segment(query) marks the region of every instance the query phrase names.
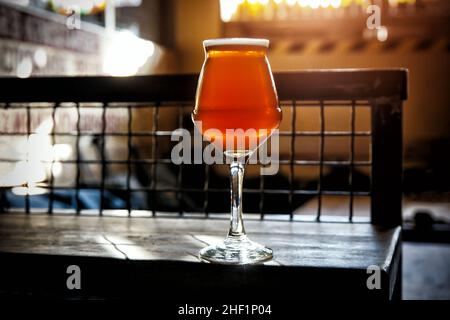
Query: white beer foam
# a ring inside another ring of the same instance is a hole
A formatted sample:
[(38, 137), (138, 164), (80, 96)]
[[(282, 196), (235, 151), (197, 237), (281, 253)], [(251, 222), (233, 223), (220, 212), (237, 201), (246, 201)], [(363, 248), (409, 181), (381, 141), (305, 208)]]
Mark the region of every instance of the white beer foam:
[(212, 39), (204, 40), (203, 43), (204, 47), (223, 45), (248, 45), (259, 46), (268, 47), (269, 45), (269, 40), (265, 39), (249, 38), (219, 38), (217, 39)]

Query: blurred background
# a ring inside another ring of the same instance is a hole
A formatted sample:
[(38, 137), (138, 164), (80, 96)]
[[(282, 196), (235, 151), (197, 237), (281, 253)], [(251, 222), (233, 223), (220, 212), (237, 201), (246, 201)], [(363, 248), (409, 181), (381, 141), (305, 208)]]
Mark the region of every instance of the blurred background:
[[(405, 244), (404, 253), (411, 263), (406, 263), (404, 271), (405, 298), (433, 297), (450, 299), (450, 246), (441, 244), (450, 241), (450, 61), (450, 1), (444, 0), (174, 0), (0, 0), (0, 76), (22, 77), (64, 75), (100, 75), (123, 76), (174, 73), (198, 73), (204, 60), (203, 39), (226, 37), (259, 37), (270, 39), (269, 58), (273, 71), (339, 68), (407, 68), (409, 72), (409, 96), (404, 106), (404, 224), (416, 229), (434, 231), (434, 236), (420, 240), (436, 244)], [(306, 130), (318, 130), (317, 110), (308, 110), (297, 117), (297, 127)], [(317, 140), (305, 138), (296, 149), (304, 157), (312, 159), (317, 152)], [(333, 120), (333, 131), (348, 127), (348, 114), (337, 109), (326, 116)], [(326, 144), (330, 159), (343, 159), (346, 142), (337, 140)], [(305, 185), (314, 183), (318, 174), (313, 168), (296, 173), (296, 178)], [(339, 210), (348, 208), (330, 197), (326, 202), (330, 215), (339, 215)], [(54, 151), (62, 159), (71, 155), (70, 142), (62, 141)], [(369, 114), (361, 113), (358, 117), (359, 130), (370, 129)], [(11, 126), (21, 126), (6, 119), (6, 112), (0, 120), (0, 132), (7, 132)], [(381, 25), (373, 29), (368, 21), (379, 8)], [(111, 115), (112, 126), (120, 127), (125, 125), (122, 114)], [(360, 141), (358, 148), (361, 158), (368, 157), (368, 141)], [(36, 126), (45, 136), (52, 129), (37, 117)], [(9, 143), (4, 138), (0, 142), (0, 153), (11, 153)], [(362, 199), (357, 209), (363, 217), (370, 205)], [(111, 141), (111, 153), (119, 153), (122, 140)], [(432, 275), (413, 281), (411, 279), (431, 268), (436, 268)], [(175, 115), (167, 114), (161, 116), (163, 123), (177, 123)], [(300, 215), (312, 205), (305, 200), (295, 213)], [(148, 144), (143, 141), (135, 141), (145, 156)], [(59, 122), (70, 126), (70, 114), (62, 115)], [(6, 181), (9, 169), (0, 169), (0, 181)], [(339, 179), (339, 172), (327, 172), (329, 179)], [(361, 169), (359, 173), (363, 184), (369, 173)], [(287, 153), (289, 144), (281, 142), (281, 153)], [(136, 122), (134, 128), (145, 129), (146, 123)], [(287, 111), (283, 123), (289, 124), (290, 115)], [(226, 178), (219, 170), (216, 179)], [(437, 261), (431, 267), (424, 262)], [(250, 184), (254, 173), (249, 172)], [(42, 146), (51, 142), (41, 141)], [(424, 290), (427, 285), (433, 289)], [(95, 116), (90, 120), (95, 124)], [(46, 139), (37, 135), (36, 139)], [(10, 197), (9, 202), (17, 201)]]

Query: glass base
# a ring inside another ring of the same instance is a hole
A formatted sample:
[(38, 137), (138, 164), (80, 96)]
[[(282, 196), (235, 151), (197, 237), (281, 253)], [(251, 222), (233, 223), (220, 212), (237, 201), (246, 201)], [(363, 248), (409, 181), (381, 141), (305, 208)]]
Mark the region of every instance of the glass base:
[(260, 263), (272, 259), (273, 255), (273, 250), (250, 240), (245, 236), (228, 236), (222, 243), (209, 246), (201, 250), (199, 254), (201, 260), (205, 262), (224, 264), (231, 264), (236, 265)]

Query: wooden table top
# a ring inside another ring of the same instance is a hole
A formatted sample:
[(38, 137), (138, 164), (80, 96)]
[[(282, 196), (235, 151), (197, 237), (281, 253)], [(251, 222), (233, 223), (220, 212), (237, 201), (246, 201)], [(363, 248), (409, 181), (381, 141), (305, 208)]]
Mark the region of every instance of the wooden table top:
[[(104, 276), (113, 274), (122, 276), (121, 285), (131, 292), (142, 292), (142, 284), (148, 281), (163, 288), (177, 288), (178, 292), (191, 292), (210, 287), (228, 289), (237, 286), (253, 291), (262, 285), (273, 290), (291, 286), (311, 295), (336, 294), (341, 290), (347, 295), (359, 295), (391, 298), (400, 259), (400, 228), (381, 229), (367, 223), (323, 223), (249, 220), (245, 222), (248, 235), (253, 240), (264, 244), (274, 249), (274, 259), (262, 265), (244, 266), (212, 265), (200, 262), (197, 256), (200, 249), (208, 244), (224, 239), (229, 221), (220, 219), (168, 218), (138, 218), (82, 216), (3, 214), (0, 218), (0, 254), (2, 261), (0, 268), (0, 292), (5, 294), (11, 290), (35, 292), (36, 286), (18, 287), (6, 273), (15, 274), (22, 279), (26, 271), (26, 266), (32, 264), (39, 268), (49, 283), (56, 282), (44, 291), (38, 290), (42, 294), (76, 294), (63, 288), (64, 281), (57, 285), (56, 278), (65, 276), (64, 265), (77, 264), (91, 271), (92, 284), (84, 286), (90, 289), (81, 296), (120, 296), (122, 291), (115, 290), (104, 292), (100, 283), (94, 284), (94, 279), (101, 279), (104, 287)], [(384, 290), (368, 290), (366, 285), (367, 269), (371, 265), (380, 266)], [(131, 273), (134, 281), (124, 281)]]

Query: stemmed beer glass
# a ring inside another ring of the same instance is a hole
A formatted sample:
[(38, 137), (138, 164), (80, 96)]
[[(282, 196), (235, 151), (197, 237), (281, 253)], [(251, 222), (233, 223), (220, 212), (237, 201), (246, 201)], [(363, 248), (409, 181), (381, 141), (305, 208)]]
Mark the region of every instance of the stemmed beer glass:
[(251, 155), (278, 127), (281, 120), (281, 110), (278, 105), (278, 100), (276, 90), (267, 56), (269, 41), (265, 39), (236, 38), (204, 40), (203, 44), (205, 51), (205, 59), (199, 79), (197, 90), (195, 108), (192, 114), (194, 122), (204, 136), (216, 146), (221, 149), (230, 166), (231, 196), (231, 216), (230, 227), (227, 238), (219, 244), (206, 247), (200, 251), (200, 258), (208, 262), (228, 264), (245, 264), (261, 262), (271, 259), (273, 254), (271, 249), (249, 240), (244, 230), (242, 211), (242, 187), (244, 172), (244, 166)]

